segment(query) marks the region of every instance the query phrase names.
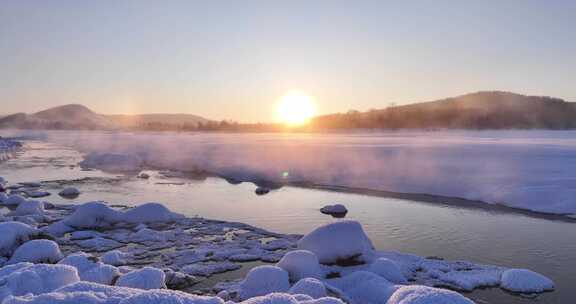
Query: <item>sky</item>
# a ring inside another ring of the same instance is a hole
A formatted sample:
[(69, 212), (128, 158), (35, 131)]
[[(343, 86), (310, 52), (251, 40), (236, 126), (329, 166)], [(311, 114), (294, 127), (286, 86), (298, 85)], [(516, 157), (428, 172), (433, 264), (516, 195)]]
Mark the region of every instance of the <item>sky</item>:
[(391, 105), (433, 100), (483, 90), (503, 90), (532, 95), (548, 95), (576, 102), (576, 1), (499, 1), (434, 0), (410, 1), (311, 1), (250, 1), (194, 1), (100, 0), (96, 1), (56, 0), (0, 0), (0, 113), (33, 112), (54, 106), (80, 102), (97, 112), (106, 114), (171, 113), (192, 113), (215, 119), (228, 119), (243, 122), (272, 121), (275, 103), (288, 91), (298, 90), (314, 96), (319, 114), (381, 108)]

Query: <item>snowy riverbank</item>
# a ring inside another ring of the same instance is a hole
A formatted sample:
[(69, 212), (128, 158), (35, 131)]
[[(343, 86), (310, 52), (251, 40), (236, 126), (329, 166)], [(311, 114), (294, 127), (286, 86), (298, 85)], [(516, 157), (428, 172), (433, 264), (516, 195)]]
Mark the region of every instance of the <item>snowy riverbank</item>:
[[(320, 227), (303, 237), (270, 232), (244, 224), (186, 217), (173, 213), (160, 204), (144, 204), (134, 208), (111, 206), (97, 202), (78, 205), (59, 205), (36, 201), (13, 195), (0, 197), (1, 204), (11, 208), (0, 220), (0, 253), (2, 257), (0, 296), (5, 303), (67, 303), (82, 301), (86, 303), (141, 303), (176, 300), (186, 303), (230, 301), (256, 303), (327, 303), (405, 303), (436, 303), (441, 299), (462, 303), (471, 302), (457, 293), (432, 287), (444, 287), (466, 291), (481, 287), (498, 287), (517, 292), (540, 292), (553, 288), (553, 282), (532, 272), (460, 261), (447, 261), (394, 252), (375, 250), (359, 223), (352, 221), (340, 221)], [(218, 273), (237, 270), (248, 260), (270, 265), (254, 268), (244, 279), (220, 283), (203, 293), (209, 297), (202, 298), (166, 289), (182, 289), (208, 279)], [(9, 189), (17, 190), (19, 186), (8, 185)], [(42, 187), (29, 182), (27, 187)], [(35, 284), (23, 283), (32, 280)]]
[[(402, 193), (421, 193), (501, 204), (516, 208), (555, 214), (576, 214), (576, 185), (576, 160), (576, 131), (494, 131), (454, 132), (405, 132), (346, 134), (202, 134), (98, 132), (24, 132), (25, 134), (73, 147), (90, 155), (84, 165), (106, 169), (136, 170), (145, 166), (157, 168), (190, 171), (204, 170), (237, 181), (307, 182), (318, 184), (390, 191)], [(118, 167), (118, 160), (122, 160), (122, 167)]]

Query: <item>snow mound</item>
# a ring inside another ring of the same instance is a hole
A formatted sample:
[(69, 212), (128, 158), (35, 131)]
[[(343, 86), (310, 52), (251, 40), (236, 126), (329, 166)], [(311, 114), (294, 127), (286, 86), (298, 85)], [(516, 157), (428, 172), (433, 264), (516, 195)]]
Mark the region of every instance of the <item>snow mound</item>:
[(546, 291), (554, 290), (554, 284), (552, 280), (538, 273), (525, 269), (510, 269), (503, 272), (501, 279), (501, 287), (512, 292), (527, 293), (540, 293)]
[(5, 205), (12, 206), (16, 206), (27, 200), (24, 197), (18, 194), (10, 194), (5, 200), (4, 198), (3, 204)]
[(88, 202), (77, 207), (73, 214), (63, 220), (65, 225), (78, 228), (96, 228), (107, 227), (119, 221), (121, 216), (121, 213), (109, 207), (102, 202)]
[(166, 288), (165, 281), (165, 273), (161, 270), (156, 268), (150, 267), (144, 267), (144, 268), (133, 271), (123, 275), (116, 281), (116, 286), (127, 287), (142, 289), (147, 289), (145, 290), (153, 289)]
[(310, 251), (314, 253), (322, 264), (331, 264), (351, 261), (358, 262), (368, 262), (373, 256), (374, 251), (372, 243), (363, 230), (359, 222), (351, 220), (341, 221), (324, 225), (317, 228), (298, 241), (298, 248)]
[(290, 288), (289, 293), (294, 294), (302, 294), (307, 295), (315, 299), (325, 297), (327, 296), (327, 292), (325, 287), (323, 283), (317, 279), (313, 278), (305, 278), (300, 280)]
[(297, 250), (289, 252), (283, 256), (281, 260), (276, 265), (289, 273), (290, 279), (291, 281), (295, 282), (308, 277), (313, 278), (322, 278), (322, 271), (317, 257), (314, 253), (307, 250)]
[(147, 203), (136, 207), (124, 212), (118, 211), (111, 208), (102, 202), (89, 202), (77, 207), (73, 214), (66, 218), (63, 223), (68, 226), (79, 228), (104, 228), (120, 222), (135, 224), (158, 222), (167, 222), (182, 218), (182, 215), (177, 214), (170, 211), (164, 206), (158, 203)]
[[(341, 291), (341, 293), (351, 300), (351, 303), (356, 304), (385, 303), (396, 290), (397, 288), (394, 284), (383, 278), (373, 273), (365, 271), (356, 271), (342, 278), (334, 279), (330, 280), (329, 284)], [(443, 304), (447, 304), (448, 303), (439, 302)]]
[(72, 254), (61, 260), (58, 264), (73, 266), (77, 269), (81, 280), (91, 282), (108, 285), (112, 284), (116, 278), (120, 277), (120, 271), (116, 267), (98, 262), (97, 259), (83, 252)]
[(224, 303), (220, 298), (216, 297), (209, 297), (193, 295), (181, 292), (174, 291), (160, 290), (154, 290), (150, 291), (146, 291), (121, 301), (120, 304), (151, 304), (160, 303), (189, 304), (222, 304)]
[(76, 268), (65, 265), (58, 265), (36, 264), (35, 265), (25, 264), (25, 266), (18, 269), (1, 278), (4, 283), (0, 288), (0, 302), (7, 296), (11, 295), (18, 296), (29, 294), (35, 295), (50, 292), (62, 287), (79, 281), (78, 274)]
[(448, 290), (416, 285), (404, 286), (399, 288), (390, 298), (386, 303), (389, 304), (474, 304), (474, 302), (455, 292)]
[(179, 218), (182, 218), (183, 216), (176, 214), (172, 212), (167, 208), (163, 205), (158, 203), (147, 203), (138, 206), (127, 211), (122, 214), (122, 220), (126, 222), (135, 224), (157, 222), (166, 222), (173, 221)]
[(59, 246), (56, 242), (49, 240), (31, 240), (18, 247), (8, 262), (8, 264), (14, 264), (22, 262), (43, 263), (55, 263), (59, 261), (63, 256), (60, 250)]
[(140, 171), (144, 164), (143, 160), (139, 157), (135, 155), (129, 154), (107, 153), (92, 153), (87, 155), (84, 160), (79, 163), (82, 168), (91, 169), (100, 169), (105, 171), (118, 172), (127, 172)]
[(265, 265), (263, 266), (258, 266), (250, 270), (245, 278), (240, 285), (239, 295), (242, 300), (277, 292), (286, 292), (290, 288), (288, 272), (276, 266)]
[(80, 195), (80, 191), (76, 188), (72, 187), (69, 187), (64, 189), (58, 193), (61, 197), (72, 199), (77, 197)]
[(129, 255), (118, 250), (113, 250), (106, 253), (100, 257), (101, 262), (114, 266), (119, 266), (124, 265), (127, 263), (126, 259)]
[(328, 214), (337, 216), (341, 216), (345, 215), (348, 211), (346, 207), (344, 205), (340, 204), (336, 204), (334, 205), (327, 205), (321, 208), (320, 211), (325, 214)]
[(9, 214), (15, 216), (34, 215), (43, 215), (44, 213), (44, 203), (42, 202), (37, 201), (33, 200), (26, 200), (22, 202), (18, 205), (18, 206), (14, 211)]
[(39, 231), (30, 226), (23, 223), (17, 222), (5, 222), (0, 224), (0, 256), (5, 256), (11, 254), (14, 250), (17, 247), (24, 242), (28, 241), (34, 236), (38, 235)]
[(405, 277), (400, 270), (397, 264), (389, 259), (385, 258), (378, 258), (371, 264), (368, 270), (369, 271), (378, 275), (386, 279), (391, 282), (399, 284), (404, 284), (408, 282)]

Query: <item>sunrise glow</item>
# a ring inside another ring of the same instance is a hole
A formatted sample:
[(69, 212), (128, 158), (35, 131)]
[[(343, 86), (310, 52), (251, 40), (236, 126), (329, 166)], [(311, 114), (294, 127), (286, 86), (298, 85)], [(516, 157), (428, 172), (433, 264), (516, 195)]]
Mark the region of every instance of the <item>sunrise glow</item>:
[(293, 91), (281, 97), (276, 107), (276, 119), (280, 122), (292, 126), (302, 125), (308, 122), (316, 113), (316, 105), (314, 99), (310, 96), (302, 92), (297, 91)]

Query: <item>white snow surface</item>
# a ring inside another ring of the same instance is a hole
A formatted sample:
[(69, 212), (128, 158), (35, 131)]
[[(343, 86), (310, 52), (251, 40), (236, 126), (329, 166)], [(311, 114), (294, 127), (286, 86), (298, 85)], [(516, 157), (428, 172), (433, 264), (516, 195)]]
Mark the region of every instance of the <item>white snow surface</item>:
[(381, 276), (391, 282), (399, 284), (404, 284), (408, 282), (400, 270), (397, 264), (389, 259), (385, 258), (378, 258), (371, 264), (368, 270), (369, 271)]
[(18, 206), (14, 211), (9, 213), (9, 215), (17, 216), (28, 215), (38, 215), (40, 216), (44, 214), (44, 203), (39, 201), (33, 200), (26, 200), (18, 204)]
[(152, 267), (144, 267), (144, 268), (132, 271), (132, 272), (122, 275), (117, 281), (115, 285), (123, 287), (128, 287), (142, 289), (155, 289), (166, 288), (165, 281), (165, 274), (162, 270)]
[[(423, 193), (505, 204), (512, 207), (559, 214), (576, 214), (576, 185), (573, 181), (576, 177), (576, 131), (438, 131), (434, 132), (410, 131), (311, 135), (307, 134), (236, 134), (229, 136), (218, 134), (204, 134), (150, 133), (136, 134), (128, 132), (60, 132), (26, 131), (14, 135), (36, 136), (51, 141), (71, 146), (85, 153), (110, 153), (124, 155), (119, 163), (138, 168), (142, 162), (154, 167), (175, 170), (201, 169), (241, 181), (267, 180), (278, 181), (305, 181), (319, 184), (411, 193)], [(115, 167), (118, 163), (114, 158), (92, 157), (97, 168)]]
[(259, 296), (263, 296), (271, 293), (282, 292), (287, 292), (290, 288), (288, 272), (276, 266), (265, 265), (263, 266), (258, 266), (250, 270), (245, 278), (240, 285), (239, 296), (243, 300)]
[(289, 273), (290, 280), (294, 282), (298, 281), (305, 278), (322, 278), (322, 271), (317, 257), (314, 253), (307, 250), (297, 250), (286, 253), (282, 258), (276, 265)]
[(317, 228), (298, 241), (298, 248), (312, 252), (317, 256), (320, 263), (328, 264), (351, 259), (363, 262), (370, 261), (373, 257), (374, 252), (372, 243), (363, 230), (359, 222), (353, 220), (339, 221), (321, 226)]
[(55, 263), (59, 261), (63, 256), (60, 250), (59, 246), (56, 242), (49, 240), (40, 239), (38, 240), (32, 240), (25, 243), (20, 246), (16, 249), (7, 264), (14, 264), (23, 262), (40, 263)]
[(59, 288), (79, 281), (79, 279), (76, 268), (65, 265), (55, 265), (39, 264), (22, 263), (4, 267), (0, 271), (0, 280), (5, 283), (0, 287), (0, 303), (6, 297), (11, 295), (18, 296), (29, 294), (36, 295), (53, 291)]
[(474, 302), (455, 292), (443, 289), (434, 288), (423, 286), (405, 286), (398, 289), (389, 299), (386, 303), (389, 304), (474, 304)]
[(26, 224), (18, 222), (4, 222), (0, 224), (0, 256), (5, 256), (12, 253), (14, 249), (24, 242), (29, 240), (31, 237), (35, 236), (39, 233), (37, 229), (30, 226)]
[(554, 283), (548, 278), (542, 275), (532, 271), (525, 269), (509, 269), (502, 273), (501, 283), (501, 287), (507, 290), (515, 292), (524, 293), (539, 293), (545, 291), (549, 291), (554, 289)]
[(295, 294), (302, 294), (307, 295), (315, 299), (325, 297), (327, 296), (327, 292), (324, 283), (317, 279), (313, 278), (304, 278), (295, 283), (290, 289), (288, 293)]

